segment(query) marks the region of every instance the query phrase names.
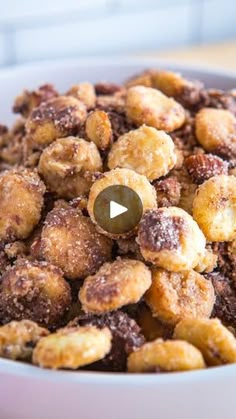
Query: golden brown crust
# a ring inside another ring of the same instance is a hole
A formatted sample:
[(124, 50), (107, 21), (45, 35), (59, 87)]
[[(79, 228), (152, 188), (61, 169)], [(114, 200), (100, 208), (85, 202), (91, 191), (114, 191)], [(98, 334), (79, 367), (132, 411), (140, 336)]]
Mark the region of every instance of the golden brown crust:
[(23, 260), (5, 272), (2, 278), (0, 286), (0, 318), (1, 322), (6, 323), (12, 320), (21, 320), (28, 319), (36, 322), (40, 324), (52, 327), (56, 325), (61, 321), (71, 302), (71, 296), (70, 287), (63, 277), (61, 271), (56, 267), (45, 262), (31, 262)]
[(67, 93), (68, 96), (72, 96), (84, 103), (87, 109), (89, 110), (95, 107), (96, 101), (96, 94), (94, 86), (92, 84), (87, 82), (83, 82), (72, 86)]
[(190, 176), (194, 183), (199, 184), (203, 183), (205, 181), (214, 176), (223, 174), (226, 175), (228, 174), (228, 163), (223, 160), (217, 156), (209, 154), (199, 154), (197, 155), (193, 155), (188, 157), (185, 161), (185, 165), (187, 169)]
[(107, 263), (102, 266), (94, 276), (90, 276), (86, 278), (84, 283), (79, 292), (79, 298), (82, 304), (82, 308), (86, 312), (97, 314), (103, 313), (115, 310), (125, 305), (137, 303), (151, 284), (151, 274), (148, 268), (140, 261), (128, 259), (118, 259), (112, 263)]
[(0, 327), (0, 357), (12, 359), (15, 360), (17, 359), (30, 361), (31, 360), (33, 349), (41, 338), (45, 337), (49, 334), (48, 330), (39, 326), (35, 323), (29, 320), (23, 320), (19, 321), (13, 321), (5, 325)]
[(48, 189), (53, 192), (58, 196), (62, 198), (69, 199), (81, 196), (87, 195), (92, 184), (92, 180), (93, 172), (98, 172), (102, 171), (102, 161), (98, 150), (95, 144), (86, 141), (76, 137), (69, 137), (58, 139), (46, 148), (41, 155), (38, 168), (39, 172), (42, 176)]
[(109, 148), (112, 142), (113, 137), (112, 126), (108, 114), (102, 110), (96, 110), (89, 114), (86, 120), (85, 129), (87, 136), (90, 141), (94, 142), (99, 149), (104, 151)]
[(210, 280), (205, 279), (202, 275), (194, 271), (172, 272), (161, 269), (154, 269), (152, 275), (152, 284), (145, 296), (145, 301), (151, 309), (152, 313), (156, 317), (162, 322), (173, 326), (183, 319), (188, 317), (199, 318), (210, 317), (215, 301), (215, 295), (213, 286)]
[(44, 258), (62, 269), (66, 277), (70, 279), (80, 279), (96, 272), (99, 267), (105, 262), (111, 259), (112, 243), (110, 239), (97, 232), (95, 227), (89, 218), (82, 215), (74, 208), (69, 207), (67, 208), (56, 208), (49, 213), (47, 217), (42, 231), (41, 242), (41, 253)]
[(86, 326), (88, 327), (70, 328), (64, 328), (51, 335), (40, 340), (33, 352), (33, 362), (43, 368), (62, 369), (62, 368), (77, 369), (83, 366), (87, 365), (104, 358), (111, 349), (111, 334), (108, 328), (99, 329), (94, 326)]
[(236, 363), (236, 340), (232, 333), (225, 327), (221, 323), (218, 319), (184, 319), (176, 327), (174, 334), (175, 339), (183, 339), (196, 346), (202, 352), (207, 364), (211, 366), (232, 363)]
[(13, 107), (13, 112), (18, 113), (25, 117), (28, 117), (30, 113), (34, 108), (39, 106), (42, 102), (45, 102), (53, 98), (58, 96), (58, 92), (55, 89), (53, 85), (49, 84), (45, 84), (45, 85), (40, 86), (37, 90), (33, 91), (24, 90), (22, 94), (16, 97)]
[(42, 207), (43, 207), (43, 196), (45, 191), (45, 187), (43, 183), (40, 179), (36, 171), (24, 169), (25, 170), (12, 170), (2, 173), (0, 177), (0, 240), (5, 241), (10, 241), (16, 239), (22, 239), (27, 238), (40, 219)]
[(172, 341), (163, 341), (161, 338), (145, 344), (139, 349), (131, 354), (128, 359), (128, 371), (136, 373), (141, 372), (158, 372), (185, 371), (205, 368), (205, 364), (201, 352), (189, 343), (180, 340)]

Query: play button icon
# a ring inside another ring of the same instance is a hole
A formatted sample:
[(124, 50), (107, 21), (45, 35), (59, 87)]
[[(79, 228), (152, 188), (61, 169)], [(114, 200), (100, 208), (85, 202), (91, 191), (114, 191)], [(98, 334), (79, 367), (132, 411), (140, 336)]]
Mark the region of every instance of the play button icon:
[(128, 211), (128, 208), (127, 208), (122, 205), (121, 205), (114, 201), (111, 201), (110, 204), (110, 217), (111, 219), (116, 217)]
[(131, 188), (121, 185), (114, 185), (106, 188), (100, 192), (95, 201), (93, 210), (96, 221), (103, 230), (114, 235), (121, 235), (131, 231), (138, 225), (143, 213), (143, 209), (142, 202), (138, 194)]

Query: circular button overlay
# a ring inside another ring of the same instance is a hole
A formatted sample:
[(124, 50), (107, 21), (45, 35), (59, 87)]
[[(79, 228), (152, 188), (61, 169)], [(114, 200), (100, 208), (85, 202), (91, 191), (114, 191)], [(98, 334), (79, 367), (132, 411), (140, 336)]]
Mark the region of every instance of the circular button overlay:
[(101, 228), (106, 231), (113, 234), (122, 234), (133, 230), (139, 223), (143, 213), (143, 209), (142, 202), (138, 194), (130, 188), (122, 185), (114, 185), (106, 188), (101, 192), (99, 194), (95, 200), (94, 207), (94, 216), (96, 221)]

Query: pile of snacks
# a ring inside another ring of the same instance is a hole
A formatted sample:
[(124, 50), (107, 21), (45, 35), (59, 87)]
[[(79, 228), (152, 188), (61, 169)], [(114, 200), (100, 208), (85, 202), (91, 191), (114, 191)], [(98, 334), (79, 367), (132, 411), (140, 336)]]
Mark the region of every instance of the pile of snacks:
[[(21, 115), (12, 128), (0, 126), (0, 356), (32, 363), (44, 368), (122, 372), (168, 372), (193, 370), (236, 362), (236, 93), (206, 89), (201, 82), (187, 80), (180, 74), (159, 70), (148, 70), (120, 85), (108, 83), (79, 83), (61, 96), (52, 85), (45, 85), (34, 91), (25, 91), (16, 98), (12, 111)], [(103, 189), (113, 185), (125, 185), (137, 192), (143, 204), (143, 215), (138, 227), (121, 235), (108, 232), (95, 223), (94, 205), (96, 198)]]

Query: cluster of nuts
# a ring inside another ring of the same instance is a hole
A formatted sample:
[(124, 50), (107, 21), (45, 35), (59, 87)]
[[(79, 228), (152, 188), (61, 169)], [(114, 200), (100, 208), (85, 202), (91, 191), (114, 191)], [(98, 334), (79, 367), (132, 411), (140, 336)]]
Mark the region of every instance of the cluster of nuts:
[[(61, 96), (52, 85), (45, 85), (34, 91), (25, 91), (15, 100), (13, 111), (21, 115), (11, 130), (0, 124), (0, 356), (32, 363), (44, 368), (85, 369), (104, 371), (152, 372), (186, 371), (236, 362), (236, 99), (233, 93), (208, 90), (199, 82), (187, 80), (180, 74), (159, 70), (149, 70), (129, 80), (122, 86), (108, 83), (81, 83), (73, 86)], [(97, 197), (106, 187), (123, 185), (134, 190), (142, 201), (143, 213), (140, 223), (131, 231), (119, 234), (109, 232), (97, 224), (93, 206)]]

